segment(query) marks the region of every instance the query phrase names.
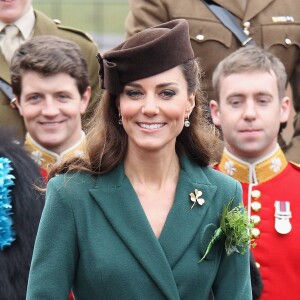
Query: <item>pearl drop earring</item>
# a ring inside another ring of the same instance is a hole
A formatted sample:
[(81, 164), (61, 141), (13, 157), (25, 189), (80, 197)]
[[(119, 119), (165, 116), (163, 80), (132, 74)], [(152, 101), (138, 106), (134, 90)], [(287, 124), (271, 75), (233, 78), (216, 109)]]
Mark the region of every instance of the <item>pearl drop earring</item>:
[(190, 127), (190, 122), (188, 118), (186, 118), (184, 122), (184, 126), (186, 127)]

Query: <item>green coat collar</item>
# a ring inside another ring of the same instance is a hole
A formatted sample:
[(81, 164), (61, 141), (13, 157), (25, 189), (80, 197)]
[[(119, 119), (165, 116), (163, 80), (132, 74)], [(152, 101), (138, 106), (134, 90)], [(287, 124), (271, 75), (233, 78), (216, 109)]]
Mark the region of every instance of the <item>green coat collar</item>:
[[(169, 214), (159, 239), (156, 238), (147, 219), (135, 192), (130, 182), (124, 172), (124, 165), (122, 163), (112, 171), (98, 178), (95, 187), (90, 192), (111, 224), (114, 229), (136, 258), (141, 264), (156, 283), (168, 299), (180, 299), (177, 286), (172, 273), (172, 270), (181, 256), (184, 252), (199, 229), (203, 221), (216, 192), (217, 187), (212, 185), (201, 168), (186, 158), (182, 158), (180, 176), (176, 192), (174, 204)], [(189, 194), (196, 189), (201, 190), (205, 203), (201, 206), (197, 205), (191, 210), (191, 203)], [(182, 243), (171, 244), (170, 240), (175, 234)]]

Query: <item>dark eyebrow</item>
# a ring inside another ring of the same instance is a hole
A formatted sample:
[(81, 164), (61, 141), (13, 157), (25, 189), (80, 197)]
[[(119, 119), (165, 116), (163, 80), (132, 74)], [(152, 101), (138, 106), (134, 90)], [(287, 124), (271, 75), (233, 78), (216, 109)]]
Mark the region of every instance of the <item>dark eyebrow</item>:
[[(179, 86), (178, 85), (178, 83), (174, 82), (166, 82), (168, 83), (163, 83), (156, 86), (159, 88), (167, 87), (173, 85)], [(131, 82), (127, 84), (126, 83), (125, 87), (127, 86), (137, 88), (142, 88), (142, 85), (141, 85), (137, 83)]]
[(164, 87), (172, 86), (173, 85), (178, 86), (178, 83), (172, 82), (168, 82), (170, 83), (163, 83), (158, 85), (157, 87), (161, 88)]
[(135, 87), (138, 88), (142, 86), (139, 84), (133, 83), (129, 83), (124, 86), (126, 87), (127, 86), (131, 87)]

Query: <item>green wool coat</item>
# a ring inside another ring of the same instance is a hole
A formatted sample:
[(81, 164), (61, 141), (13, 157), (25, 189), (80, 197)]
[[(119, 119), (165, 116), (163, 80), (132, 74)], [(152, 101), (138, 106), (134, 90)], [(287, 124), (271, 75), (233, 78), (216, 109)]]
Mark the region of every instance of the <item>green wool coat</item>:
[[(224, 250), (224, 239), (219, 240), (203, 262), (197, 263), (203, 255), (215, 229), (219, 226), (219, 214), (232, 197), (235, 197), (235, 205), (241, 202), (241, 188), (239, 183), (226, 175), (207, 167), (200, 167), (186, 158), (182, 158), (180, 176), (176, 192), (175, 200), (159, 238), (155, 236), (134, 190), (129, 180), (124, 173), (123, 163), (107, 174), (96, 178), (86, 174), (60, 175), (50, 180), (47, 189), (46, 202), (37, 236), (30, 273), (27, 295), (28, 300), (67, 299), (71, 287), (76, 298), (80, 300), (97, 299), (114, 300), (153, 299), (157, 300), (164, 299), (176, 300), (181, 299), (207, 299), (211, 288), (216, 300), (251, 299), (251, 290), (248, 253), (244, 255), (236, 254), (227, 257)], [(198, 203), (191, 209), (192, 204), (189, 194), (196, 189), (201, 190), (205, 202), (201, 207)]]

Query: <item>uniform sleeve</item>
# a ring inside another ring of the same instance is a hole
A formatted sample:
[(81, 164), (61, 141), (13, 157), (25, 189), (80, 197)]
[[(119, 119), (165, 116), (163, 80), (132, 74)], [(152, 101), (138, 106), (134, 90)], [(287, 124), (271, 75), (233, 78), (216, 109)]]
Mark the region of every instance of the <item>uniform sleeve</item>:
[[(229, 256), (227, 256), (224, 249), (222, 256), (221, 261), (216, 277), (213, 287), (214, 300), (251, 300), (252, 296), (250, 276), (250, 262), (249, 251), (244, 255), (236, 253)], [(242, 191), (240, 183), (236, 182), (236, 191), (234, 201), (234, 207), (242, 203)]]
[(38, 231), (30, 271), (26, 300), (52, 300), (69, 299), (69, 293), (72, 285), (78, 253), (76, 242), (76, 230), (72, 208), (69, 202), (68, 197), (61, 187), (59, 190), (52, 178), (47, 186), (46, 201)]
[(83, 126), (85, 128), (90, 120), (91, 119), (96, 107), (100, 100), (101, 94), (99, 72), (99, 65), (96, 57), (98, 53), (98, 49), (94, 43), (90, 43), (90, 50), (89, 52), (85, 51), (85, 55), (88, 63), (88, 68), (90, 84), (92, 93), (91, 92), (91, 97), (87, 109), (82, 118)]
[(129, 0), (129, 5), (130, 11), (127, 17), (125, 22), (126, 36), (129, 37), (136, 33), (141, 31), (144, 29), (169, 21), (168, 14), (167, 10), (162, 0)]

